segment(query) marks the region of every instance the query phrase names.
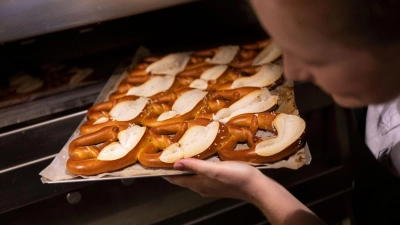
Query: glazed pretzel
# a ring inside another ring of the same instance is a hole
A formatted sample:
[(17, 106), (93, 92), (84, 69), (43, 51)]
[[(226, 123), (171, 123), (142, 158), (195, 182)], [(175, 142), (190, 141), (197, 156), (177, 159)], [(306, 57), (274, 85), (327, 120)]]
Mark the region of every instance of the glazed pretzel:
[(129, 67), (128, 70), (129, 76), (133, 76), (131, 77), (137, 76), (141, 76), (150, 75), (146, 72), (146, 68), (151, 64), (161, 59), (163, 57), (154, 55), (152, 56), (143, 57), (137, 64), (132, 67)]
[[(224, 124), (214, 121), (206, 119), (195, 119), (187, 121), (157, 126), (150, 129), (150, 133), (153, 141), (139, 153), (138, 159), (141, 164), (148, 167), (159, 168), (173, 168), (173, 163), (182, 158), (187, 158), (191, 157), (199, 159), (206, 159), (216, 154), (219, 148), (234, 148), (235, 144), (235, 140), (231, 136), (228, 129)], [(204, 129), (200, 135), (196, 133), (196, 129)], [(207, 138), (202, 139), (202, 136), (207, 136)]]
[[(286, 158), (298, 150), (304, 147), (305, 143), (305, 123), (299, 116), (265, 112), (267, 113), (251, 114), (245, 114), (237, 116), (228, 121), (227, 124), (231, 130), (237, 130), (237, 132), (230, 131), (235, 134), (235, 136), (242, 138), (240, 141), (238, 137), (237, 143), (246, 142), (249, 148), (238, 150), (233, 150), (230, 148), (220, 148), (218, 152), (219, 157), (223, 160), (230, 160), (243, 161), (253, 163), (271, 163)], [(274, 136), (271, 138), (264, 139), (257, 136), (257, 131), (261, 130), (272, 132)], [(240, 135), (240, 132), (246, 129), (238, 130), (238, 128), (248, 128), (249, 132)]]
[(186, 66), (185, 71), (192, 71), (192, 72), (197, 69), (203, 70), (211, 65), (222, 65), (229, 64), (234, 58), (238, 53), (239, 49), (239, 46), (231, 45), (227, 45), (225, 46), (221, 46), (204, 50), (193, 52), (191, 55), (191, 59), (192, 57), (191, 63)]
[(259, 41), (254, 43), (240, 46), (240, 50), (235, 59), (229, 64), (236, 68), (245, 68), (251, 66), (257, 66), (274, 62), (277, 59), (281, 56), (281, 51), (279, 47), (270, 39)]
[[(154, 99), (153, 103), (149, 106), (147, 111), (145, 115), (143, 116), (142, 123), (144, 126), (153, 127), (165, 124), (180, 122), (193, 119), (195, 118), (197, 113), (204, 107), (205, 102), (207, 102), (207, 94), (209, 93), (196, 89), (186, 88), (176, 92), (172, 92), (158, 97)], [(187, 106), (184, 111), (183, 108)]]
[(213, 115), (217, 113), (220, 109), (227, 108), (248, 94), (256, 90), (260, 90), (256, 87), (243, 87), (245, 88), (241, 88), (229, 90), (222, 90), (218, 91), (210, 92), (207, 98), (206, 104), (198, 111), (195, 117), (198, 118), (204, 118), (213, 119)]
[[(129, 76), (141, 76), (150, 75), (146, 70), (147, 67), (153, 63), (158, 61), (162, 59), (164, 57), (162, 56), (149, 56), (141, 59), (139, 63), (129, 70)], [(196, 55), (190, 55), (189, 60), (185, 69), (189, 67), (190, 68), (194, 68), (198, 66), (205, 65), (201, 63), (203, 63), (207, 57)]]
[(184, 71), (176, 75), (179, 76), (188, 76), (197, 78), (190, 83), (189, 87), (195, 88), (208, 91), (214, 91), (218, 89), (222, 85), (226, 83), (231, 83), (238, 78), (242, 76), (240, 71), (227, 65), (209, 65), (191, 70)]
[(149, 75), (145, 74), (147, 75), (133, 76), (129, 76), (121, 81), (117, 88), (116, 93), (124, 93), (128, 92), (129, 89), (135, 86), (138, 86), (143, 84), (151, 78), (151, 75)]
[[(93, 175), (118, 170), (137, 162), (138, 154), (140, 150), (145, 148), (150, 142), (150, 138), (148, 129), (144, 127), (125, 125), (121, 125), (117, 126), (113, 126), (105, 127), (93, 133), (81, 136), (73, 140), (69, 145), (69, 150), (70, 157), (67, 161), (67, 170), (71, 173), (77, 175)], [(135, 134), (138, 137), (135, 139)]]
[(265, 65), (254, 67), (256, 66), (247, 67), (239, 69), (241, 76), (231, 81), (222, 83), (221, 85), (217, 86), (216, 90), (226, 90), (238, 88), (243, 87), (262, 87), (267, 88), (271, 90), (283, 83), (284, 79), (283, 74), (283, 69), (281, 65), (273, 64), (265, 64)]
[[(190, 91), (198, 93), (207, 93), (196, 89), (188, 88), (162, 96), (154, 100), (143, 117), (142, 122), (143, 126), (153, 127), (170, 123), (181, 122), (198, 118), (202, 118), (213, 119), (213, 115), (222, 109), (228, 107), (246, 95), (254, 91), (260, 89), (255, 87), (246, 87), (233, 90), (225, 90), (213, 92), (204, 95), (204, 97), (199, 101), (190, 101), (177, 103), (176, 100), (185, 93), (189, 93)], [(173, 113), (174, 105), (178, 108), (192, 103), (193, 108), (183, 114), (177, 114), (167, 119), (162, 119), (161, 115), (169, 112)]]
[[(88, 121), (81, 125), (80, 129), (80, 133), (83, 135), (96, 131), (104, 127), (116, 125), (137, 124), (137, 125), (141, 124), (141, 120), (146, 113), (146, 109), (151, 102), (147, 99), (142, 97), (134, 96), (125, 96), (118, 99), (112, 100), (105, 102), (99, 103), (89, 108), (87, 115)], [(124, 109), (128, 108), (129, 104), (132, 107), (136, 107), (138, 112), (133, 111), (130, 107), (131, 115), (127, 112), (120, 112), (116, 107), (119, 103), (119, 108)], [(121, 119), (119, 115), (123, 113), (122, 117)], [(113, 118), (114, 114), (118, 115)], [(126, 105), (120, 105), (122, 104), (128, 104)], [(115, 113), (113, 113), (114, 108)]]
[[(118, 88), (118, 90), (110, 94), (109, 99), (111, 100), (133, 95), (140, 96), (149, 97), (147, 98), (155, 99), (162, 95), (180, 90), (189, 86), (190, 84), (195, 78), (191, 77), (180, 77), (169, 75), (146, 75), (150, 78), (145, 81), (145, 82), (138, 85), (133, 83), (121, 82)], [(134, 94), (130, 94), (131, 89), (134, 88), (139, 91), (134, 91)], [(140, 90), (141, 87), (145, 87), (147, 84), (147, 88), (143, 90)], [(155, 82), (156, 79), (159, 82), (151, 84), (151, 82)]]

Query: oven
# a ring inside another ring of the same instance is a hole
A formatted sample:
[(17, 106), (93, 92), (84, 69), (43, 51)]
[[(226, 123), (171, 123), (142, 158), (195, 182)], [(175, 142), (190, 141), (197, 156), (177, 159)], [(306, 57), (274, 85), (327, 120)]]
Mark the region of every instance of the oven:
[[(189, 190), (172, 185), (159, 177), (69, 183), (45, 184), (41, 182), (39, 172), (49, 165), (85, 116), (86, 111), (94, 102), (109, 78), (127, 68), (138, 47), (144, 46), (153, 52), (162, 53), (203, 49), (225, 44), (241, 44), (256, 41), (267, 37), (245, 1), (201, 1), (185, 0), (163, 1), (122, 0), (110, 1), (57, 1), (43, 0), (33, 1), (17, 0), (0, 3), (0, 75), (4, 99), (0, 111), (0, 199), (0, 220), (2, 224), (210, 224), (230, 223), (241, 224), (268, 224), (267, 220), (257, 208), (243, 201), (231, 199), (205, 198)], [(312, 158), (310, 165), (306, 165), (297, 170), (285, 169), (264, 169), (263, 173), (274, 178), (321, 217), (333, 225), (350, 216), (352, 184), (349, 149), (354, 143), (348, 134), (352, 131), (353, 123), (350, 111), (334, 104), (332, 99), (311, 83), (295, 83), (294, 89), (298, 108), (307, 125), (307, 140)], [(7, 101), (5, 90), (15, 74), (29, 74), (35, 78), (40, 77), (46, 71), (43, 81), (47, 85), (54, 88), (33, 96), (25, 96)], [(63, 86), (62, 81), (76, 69), (91, 69), (90, 78), (81, 85)]]

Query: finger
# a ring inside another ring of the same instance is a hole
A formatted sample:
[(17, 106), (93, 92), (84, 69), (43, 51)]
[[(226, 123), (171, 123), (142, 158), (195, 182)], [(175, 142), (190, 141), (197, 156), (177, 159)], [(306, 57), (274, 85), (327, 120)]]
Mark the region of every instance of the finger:
[(195, 184), (194, 183), (195, 178), (193, 177), (196, 175), (174, 175), (172, 176), (163, 176), (162, 178), (171, 183), (172, 184), (187, 188), (190, 188), (191, 184)]
[(217, 163), (198, 159), (190, 158), (186, 158), (188, 159), (182, 159), (178, 161), (174, 164), (174, 169), (191, 172), (198, 174), (210, 176), (210, 174), (214, 174), (217, 169), (218, 171), (218, 167)]

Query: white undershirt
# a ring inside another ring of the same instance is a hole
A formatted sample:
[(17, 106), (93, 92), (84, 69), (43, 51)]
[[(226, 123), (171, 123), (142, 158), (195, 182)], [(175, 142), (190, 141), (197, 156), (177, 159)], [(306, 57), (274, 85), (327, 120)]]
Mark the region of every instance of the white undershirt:
[[(400, 95), (398, 98), (386, 103), (373, 105), (368, 106), (366, 122), (366, 135), (365, 140), (367, 145), (377, 159), (379, 161), (383, 163), (391, 162), (393, 171), (396, 175), (400, 175)], [(390, 158), (390, 161), (386, 160)]]

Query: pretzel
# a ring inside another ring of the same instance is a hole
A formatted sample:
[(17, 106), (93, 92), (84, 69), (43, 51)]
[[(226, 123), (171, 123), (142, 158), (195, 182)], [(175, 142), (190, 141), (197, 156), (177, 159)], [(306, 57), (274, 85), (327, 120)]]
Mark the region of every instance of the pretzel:
[(125, 125), (118, 126), (105, 127), (93, 133), (81, 136), (73, 140), (70, 144), (68, 149), (70, 156), (66, 165), (69, 172), (76, 175), (93, 175), (118, 170), (137, 162), (139, 151), (145, 148), (149, 143), (150, 138), (148, 129), (144, 127)]
[(242, 45), (240, 51), (235, 58), (230, 64), (232, 66), (236, 68), (243, 68), (251, 66), (257, 66), (274, 62), (274, 61), (280, 57), (282, 53), (279, 47), (270, 39), (246, 45)]
[(176, 92), (172, 92), (166, 95), (160, 96), (159, 98), (155, 99), (148, 109), (142, 120), (142, 124), (145, 126), (152, 127), (170, 123), (181, 122), (195, 118), (197, 113), (203, 108), (207, 94), (208, 93), (197, 89), (187, 88)]
[(206, 65), (208, 66), (198, 68), (194, 70), (184, 71), (176, 76), (191, 76), (197, 78), (190, 83), (189, 87), (195, 88), (208, 91), (214, 91), (218, 89), (222, 85), (226, 83), (232, 83), (236, 79), (237, 79), (243, 75), (237, 70), (227, 65)]
[(213, 119), (216, 113), (222, 109), (230, 107), (233, 104), (238, 101), (245, 96), (254, 91), (259, 90), (259, 88), (255, 87), (245, 87), (236, 89), (228, 90), (222, 90), (218, 91), (210, 92), (208, 96), (207, 95), (206, 103), (198, 112), (196, 116), (196, 118), (204, 118)]
[[(220, 148), (218, 152), (219, 157), (223, 160), (245, 161), (252, 163), (268, 163), (275, 162), (289, 156), (306, 145), (305, 144), (305, 121), (298, 116), (280, 113), (261, 113), (257, 114), (245, 114), (234, 117), (226, 123), (233, 130), (243, 127), (248, 128), (251, 134), (240, 135), (240, 132), (236, 132), (237, 137), (241, 137), (246, 136), (246, 141), (249, 147), (248, 149), (233, 150), (230, 148)], [(271, 132), (275, 135), (272, 138), (268, 138), (264, 140), (256, 135), (258, 130), (262, 130)], [(241, 142), (239, 139), (237, 143)]]
[(185, 70), (178, 73), (177, 76), (182, 77), (190, 77), (199, 78), (201, 74), (208, 70), (209, 69), (215, 66), (215, 65), (207, 63), (202, 63), (200, 64), (202, 65), (198, 64), (194, 67), (190, 67), (185, 69)]
[(104, 127), (108, 126), (128, 124), (141, 124), (141, 121), (146, 112), (145, 108), (146, 109), (150, 103), (148, 98), (141, 97), (135, 96), (125, 96), (121, 98), (100, 103), (99, 103), (89, 108), (87, 115), (88, 119), (80, 128), (80, 133), (83, 135), (96, 131)]
[[(156, 56), (152, 55), (154, 56), (150, 56), (142, 58), (133, 68), (129, 68), (129, 76), (141, 76), (152, 75), (146, 71), (146, 68), (153, 63), (154, 63), (160, 60), (166, 56)], [(187, 64), (186, 68), (194, 68), (198, 66), (205, 65), (201, 63), (203, 63), (207, 57), (195, 55), (190, 55)], [(207, 64), (209, 63), (204, 63)]]
[(137, 64), (136, 64), (134, 68), (130, 68), (128, 72), (130, 77), (141, 76), (145, 76), (150, 75), (146, 70), (146, 69), (150, 64), (155, 62), (161, 59), (161, 57), (157, 56), (148, 56), (150, 57), (145, 57), (141, 59), (141, 61)]
[(110, 94), (109, 99), (111, 100), (120, 98), (124, 96), (134, 95), (137, 96), (149, 97), (164, 91), (168, 90), (172, 86), (175, 81), (175, 76), (169, 75), (147, 75), (143, 77), (149, 78), (142, 83), (130, 83), (126, 81), (128, 80), (123, 80), (118, 87), (116, 91)]
[(213, 115), (223, 108), (229, 107), (243, 97), (252, 92), (259, 90), (259, 88), (253, 87), (246, 87), (244, 88), (240, 88), (233, 90), (225, 90), (208, 93), (197, 89), (188, 88), (162, 96), (154, 100), (152, 104), (148, 108), (146, 115), (143, 116), (142, 123), (144, 126), (153, 127), (165, 124), (185, 121), (197, 118), (202, 118), (213, 119)]
[(121, 81), (117, 88), (117, 93), (125, 93), (129, 91), (129, 89), (135, 86), (141, 85), (143, 84), (151, 78), (151, 75), (149, 75), (145, 74), (147, 75), (133, 76), (129, 76)]
[[(222, 108), (212, 115), (213, 120), (216, 120), (220, 122), (225, 123), (229, 121), (233, 117), (241, 114), (252, 113), (258, 113), (262, 112), (271, 111), (275, 109), (278, 105), (279, 97), (276, 95), (271, 95), (268, 89), (252, 87), (245, 87), (232, 90), (225, 90), (225, 93), (234, 92), (238, 90), (249, 90), (244, 96), (236, 97), (235, 101), (227, 107)], [(224, 93), (224, 91), (219, 91), (216, 93)]]
[(281, 65), (273, 64), (266, 64), (261, 66), (255, 67), (251, 67), (243, 68), (243, 71), (254, 72), (247, 76), (243, 75), (242, 76), (230, 81), (231, 82), (226, 82), (218, 86), (216, 90), (222, 90), (233, 89), (243, 87), (263, 87), (267, 88), (271, 90), (280, 84), (284, 81), (283, 74), (283, 69)]
[(209, 49), (195, 52), (191, 54), (191, 58), (192, 57), (197, 59), (197, 63), (188, 64), (185, 69), (186, 70), (192, 70), (203, 67), (206, 67), (210, 65), (217, 65), (228, 64), (234, 59), (237, 54), (239, 50), (239, 46), (233, 45), (228, 45), (224, 46), (221, 46), (214, 48)]
[(139, 153), (138, 159), (141, 164), (148, 167), (159, 168), (173, 168), (173, 163), (182, 158), (189, 158), (206, 159), (216, 154), (219, 148), (232, 148), (235, 146), (235, 142), (229, 134), (229, 131), (225, 125), (216, 121), (205, 119), (195, 119), (187, 121), (157, 126), (150, 129), (150, 133), (153, 141)]
[(127, 83), (121, 82), (118, 88), (118, 90), (110, 94), (109, 99), (111, 100), (120, 98), (124, 96), (128, 96), (132, 95), (148, 97), (148, 98), (155, 99), (162, 95), (177, 91), (184, 88), (188, 87), (195, 78), (191, 77), (178, 77), (170, 75), (151, 75), (147, 81), (139, 85), (136, 85), (131, 83)]

